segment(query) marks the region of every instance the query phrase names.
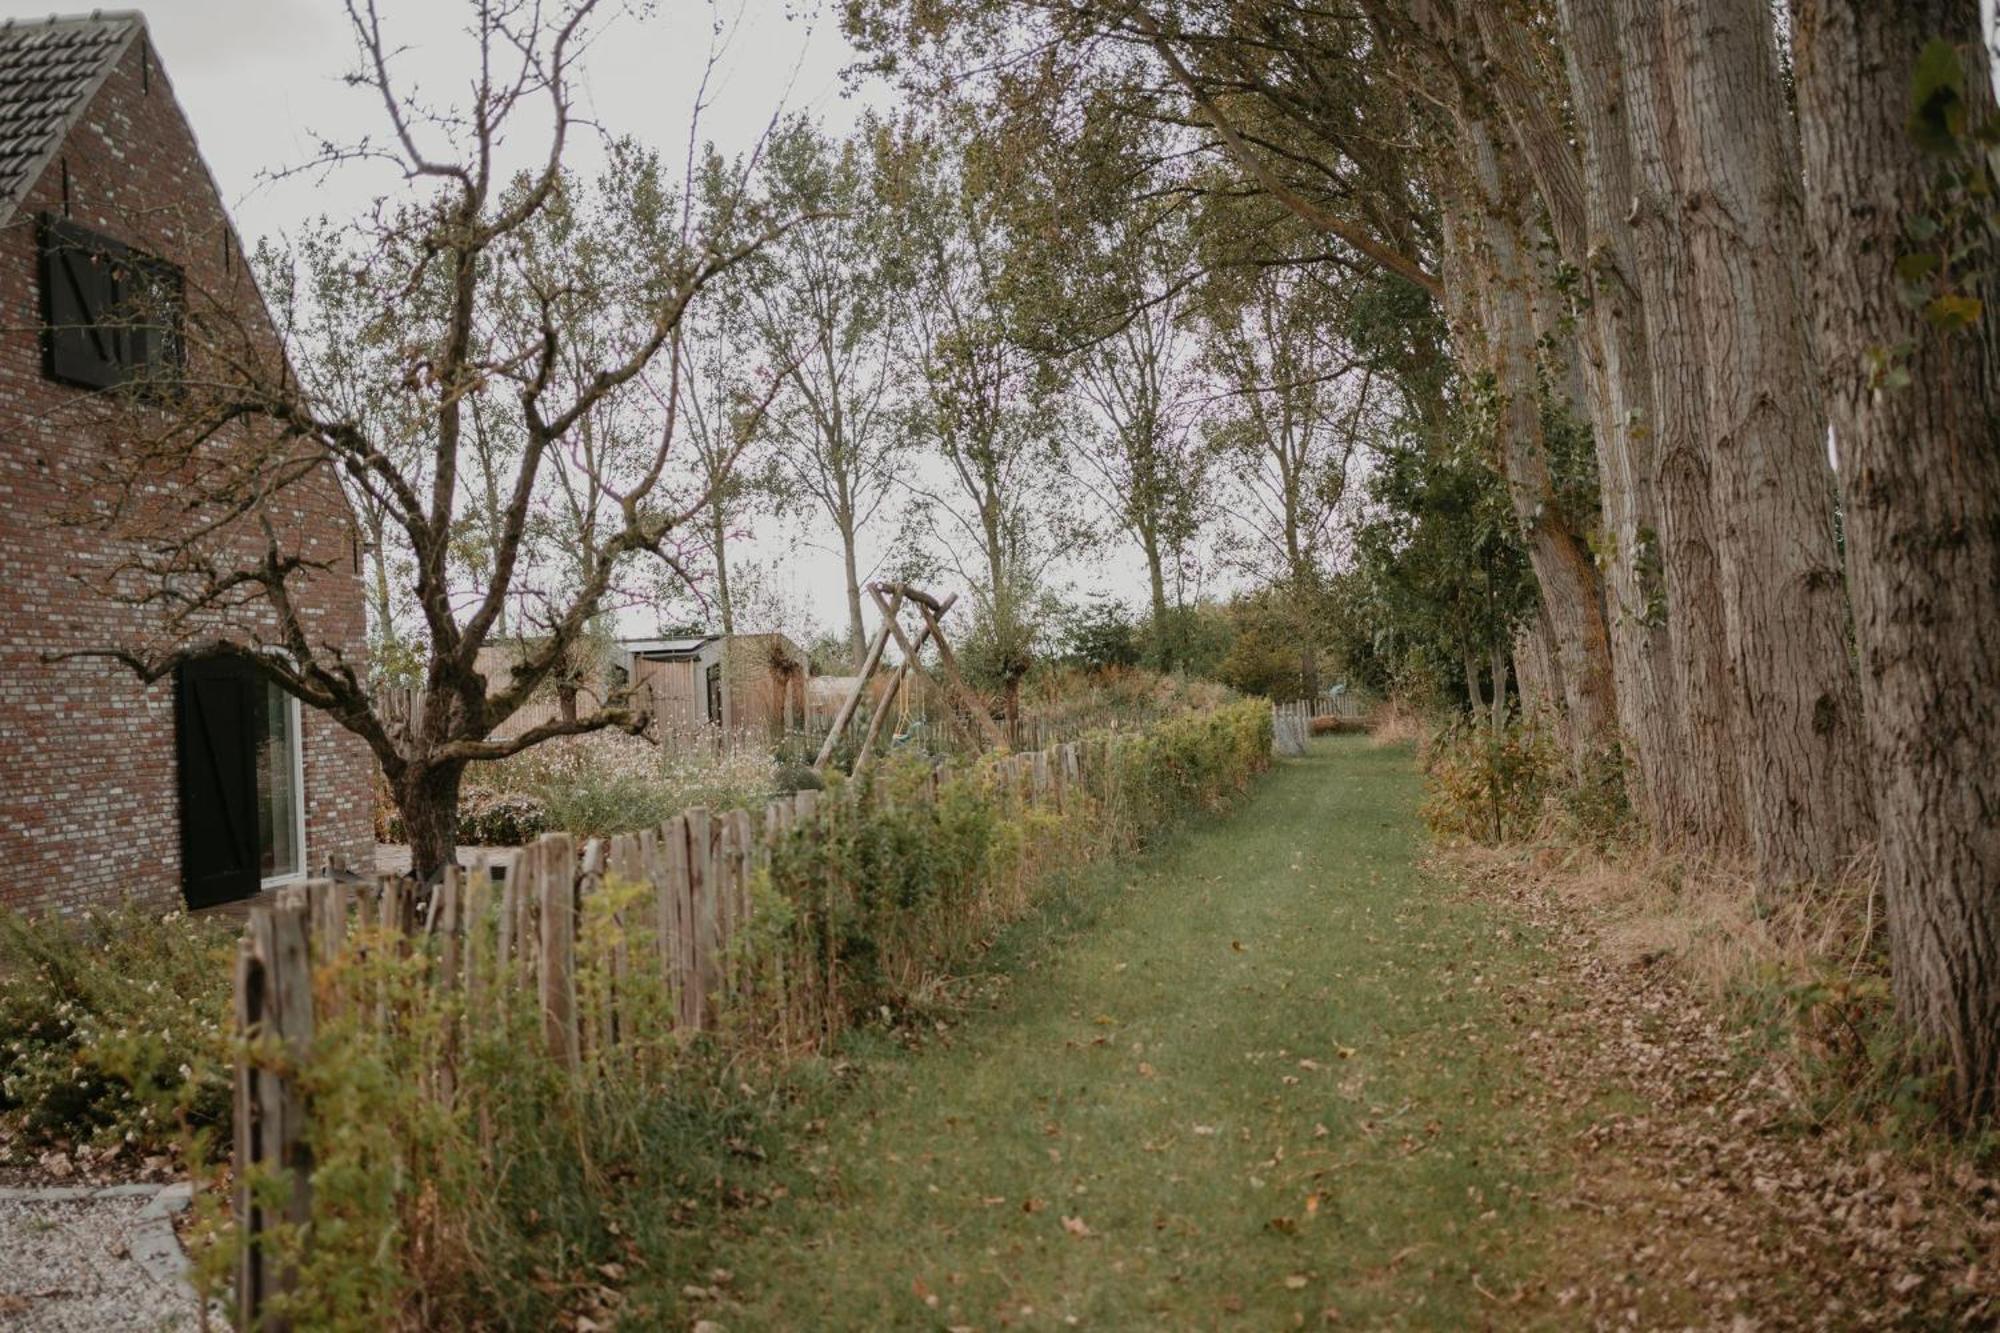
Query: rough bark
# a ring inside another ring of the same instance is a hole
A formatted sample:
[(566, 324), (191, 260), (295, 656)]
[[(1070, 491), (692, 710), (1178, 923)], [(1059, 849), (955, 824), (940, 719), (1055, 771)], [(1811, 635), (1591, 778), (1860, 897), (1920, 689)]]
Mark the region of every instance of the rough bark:
[[(1706, 447), (1707, 413), (1691, 266), (1681, 232), (1676, 171), (1681, 141), (1664, 69), (1664, 31), (1656, 0), (1610, 0), (1618, 46), (1615, 66), (1600, 58), (1588, 87), (1623, 115), (1630, 150), (1632, 263), (1645, 328), (1652, 413), (1650, 420), (1662, 572), (1668, 601), (1673, 686), (1686, 745), (1683, 784), (1693, 847), (1698, 851), (1728, 856), (1748, 850), (1748, 821), (1737, 737), (1741, 730), (1723, 593)], [(1604, 0), (1575, 4), (1576, 30), (1595, 51)]]
[(1552, 641), (1545, 614), (1538, 605), (1535, 618), (1517, 631), (1514, 655), (1524, 722), (1531, 726), (1547, 725), (1553, 727), (1560, 746), (1567, 751), (1570, 741), (1559, 703), (1562, 694)]
[(1634, 802), (1653, 837), (1673, 845), (1691, 837), (1698, 803), (1689, 778), (1707, 776), (1689, 760), (1692, 748), (1675, 679), (1671, 603), (1659, 569), (1660, 518), (1657, 489), (1651, 364), (1631, 230), (1624, 217), (1634, 187), (1608, 0), (1561, 0), (1560, 9), (1571, 96), (1582, 159), (1583, 250), (1564, 254), (1583, 276), (1585, 303), (1577, 336), (1589, 387), (1589, 405), (1598, 458), (1604, 523), (1610, 539), (1606, 565), (1609, 622), (1621, 728), (1633, 748), (1639, 788)]
[(1447, 283), (1454, 335), (1462, 362), (1491, 372), (1497, 397), (1500, 466), (1538, 584), (1571, 755), (1581, 768), (1617, 747), (1616, 699), (1600, 580), (1587, 544), (1565, 521), (1555, 501), (1538, 400), (1533, 293), (1538, 280), (1501, 192), (1503, 176), (1494, 146), (1480, 125), (1463, 123), (1478, 198), (1459, 201), (1464, 215), (1448, 220)]
[(1751, 840), (1760, 882), (1767, 888), (1837, 875), (1874, 838), (1872, 804), (1863, 764), (1859, 690), (1848, 655), (1846, 606), (1832, 522), (1832, 482), (1804, 298), (1798, 164), (1766, 0), (1665, 0), (1667, 79), (1682, 134), (1678, 161), (1682, 233), (1691, 262), (1708, 411), (1706, 453), (1719, 525), (1719, 566), (1735, 670)]
[(444, 868), (455, 862), (457, 809), (464, 768), (462, 762), (431, 765), (409, 765), (391, 782), (392, 790), (411, 851), (411, 873), (420, 883), (432, 883), (441, 878)]
[(1992, 313), (1999, 291), (1990, 271), (1961, 278), (1983, 307), (1969, 327), (1941, 330), (1901, 290), (1895, 264), (1912, 249), (1910, 219), (1947, 214), (1953, 202), (1940, 186), (1946, 164), (1984, 172), (1980, 148), (1926, 155), (1906, 128), (1917, 57), (1932, 37), (1972, 44), (1963, 93), (1978, 119), (1993, 113), (1974, 0), (1922, 0), (1891, 6), (1872, 0), (1798, 0), (1796, 47), (1817, 332), (1845, 507), (1848, 558), (1880, 828), (1883, 882), (1895, 994), (1904, 1017), (1950, 1061), (1960, 1110), (1970, 1118), (2000, 1111), (2000, 691), (2000, 449), (1996, 449), (1996, 390), (2000, 390), (2000, 332)]

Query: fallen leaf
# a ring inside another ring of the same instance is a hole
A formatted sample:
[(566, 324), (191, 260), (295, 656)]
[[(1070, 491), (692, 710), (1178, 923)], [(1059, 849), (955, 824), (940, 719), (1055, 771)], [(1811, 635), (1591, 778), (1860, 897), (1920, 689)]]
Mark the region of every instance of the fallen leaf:
[(1304, 1288), (1308, 1285), (1309, 1279), (1305, 1274), (1290, 1274), (1283, 1279), (1283, 1286), (1290, 1290), (1299, 1290)]
[(1082, 1218), (1065, 1216), (1060, 1220), (1064, 1230), (1071, 1235), (1080, 1238), (1085, 1238), (1094, 1234), (1091, 1229)]
[(1029, 1214), (1033, 1214), (1043, 1210), (1046, 1206), (1045, 1200), (1034, 1197), (1025, 1198), (1022, 1204), (1022, 1211)]

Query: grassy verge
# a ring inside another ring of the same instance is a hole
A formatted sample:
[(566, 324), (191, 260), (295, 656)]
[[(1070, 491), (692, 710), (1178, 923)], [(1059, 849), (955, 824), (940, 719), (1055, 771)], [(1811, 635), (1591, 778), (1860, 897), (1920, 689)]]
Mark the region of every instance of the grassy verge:
[(706, 1279), (641, 1287), (642, 1304), (739, 1328), (1274, 1327), (1339, 1318), (1459, 1328), (1534, 1268), (1535, 1196), (1549, 1168), (1520, 1068), (1492, 1038), (1535, 1009), (1537, 944), (1490, 910), (1443, 891), (1417, 869), (1416, 778), (1407, 752), (1343, 738), (1318, 742), (1310, 759), (1281, 766), (1235, 819), (1199, 825), (1139, 862), (1088, 873), (1056, 909), (1011, 933), (996, 1002), (925, 1042), (922, 1053), (876, 1038), (848, 1045), (849, 1088), (808, 1114), (773, 1151), (772, 1182), (701, 1257)]

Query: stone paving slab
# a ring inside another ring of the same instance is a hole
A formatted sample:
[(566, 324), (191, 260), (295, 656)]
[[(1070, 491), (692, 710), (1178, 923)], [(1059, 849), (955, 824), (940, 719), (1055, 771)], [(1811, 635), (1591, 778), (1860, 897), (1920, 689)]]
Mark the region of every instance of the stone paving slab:
[(0, 1329), (50, 1333), (119, 1333), (124, 1330), (191, 1330), (199, 1326), (199, 1302), (187, 1279), (187, 1260), (173, 1228), (173, 1215), (187, 1207), (191, 1187), (184, 1183), (162, 1186), (149, 1184), (0, 1189)]

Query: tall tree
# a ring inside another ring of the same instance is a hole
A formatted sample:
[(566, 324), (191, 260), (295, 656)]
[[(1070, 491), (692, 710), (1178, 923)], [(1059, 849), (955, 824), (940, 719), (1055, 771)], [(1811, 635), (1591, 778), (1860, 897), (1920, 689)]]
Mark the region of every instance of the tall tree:
[(1008, 280), (1020, 238), (1009, 225), (1011, 174), (1021, 168), (1003, 150), (948, 122), (900, 147), (896, 186), (904, 259), (912, 276), (911, 335), (921, 395), (905, 418), (943, 465), (940, 486), (912, 483), (923, 502), (922, 522), (973, 591), (985, 658), (1001, 691), (1011, 733), (1018, 718), (1018, 687), (1033, 661), (1043, 580), (1050, 561), (1075, 544), (1079, 532), (1054, 464), (1060, 405), (1054, 400), (1059, 364), (1030, 350), (1021, 334)]
[(1959, 1110), (1969, 1117), (2000, 1112), (2000, 763), (2000, 363), (1996, 245), (2000, 232), (1992, 154), (2000, 138), (1993, 102), (1991, 59), (1972, 0), (1882, 5), (1859, 0), (1798, 0), (1795, 37), (1816, 323), (1844, 507), (1846, 545), (1877, 804), (1894, 989), (1902, 1015), (1949, 1062)]
[[(1241, 303), (1228, 299), (1209, 327), (1208, 361), (1222, 394), (1209, 411), (1209, 437), (1224, 470), (1234, 484), (1231, 511), (1237, 525), (1237, 557), (1266, 580), (1277, 585), (1299, 611), (1301, 627), (1311, 618), (1323, 593), (1359, 444), (1374, 425), (1384, 392), (1339, 336), (1342, 315), (1334, 292), (1310, 274), (1276, 269), (1258, 273), (1240, 288)], [(1308, 691), (1317, 693), (1318, 670), (1314, 637), (1302, 633), (1298, 641), (1301, 680)]]
[(1187, 305), (1171, 288), (1180, 273), (1147, 265), (1131, 275), (1130, 301), (1135, 308), (1116, 331), (1076, 354), (1077, 388), (1097, 411), (1097, 429), (1084, 429), (1069, 452), (1072, 469), (1096, 492), (1102, 505), (1138, 546), (1147, 574), (1151, 664), (1165, 672), (1179, 665), (1176, 612), (1182, 571), (1201, 526), (1201, 504), (1209, 482), (1208, 455), (1194, 425), (1197, 376)]
[(1663, 6), (1664, 73), (1679, 136), (1676, 182), (1701, 347), (1707, 435), (1704, 454), (1714, 492), (1722, 592), (1734, 671), (1750, 832), (1762, 882), (1773, 885), (1834, 875), (1874, 839), (1872, 801), (1863, 764), (1859, 691), (1848, 650), (1847, 611), (1833, 524), (1833, 487), (1805, 287), (1798, 155), (1768, 5), (1762, 0), (1668, 0)]
[(805, 497), (836, 531), (845, 579), (850, 651), (857, 667), (865, 651), (858, 538), (890, 495), (903, 439), (893, 421), (907, 278), (889, 234), (897, 219), (875, 194), (875, 152), (884, 128), (867, 118), (852, 137), (836, 142), (803, 116), (781, 124), (766, 147), (765, 206), (775, 215), (802, 219), (781, 244), (748, 266), (742, 286), (749, 324), (771, 359), (786, 366), (784, 391), (765, 424), (779, 446), (776, 457), (794, 492)]

